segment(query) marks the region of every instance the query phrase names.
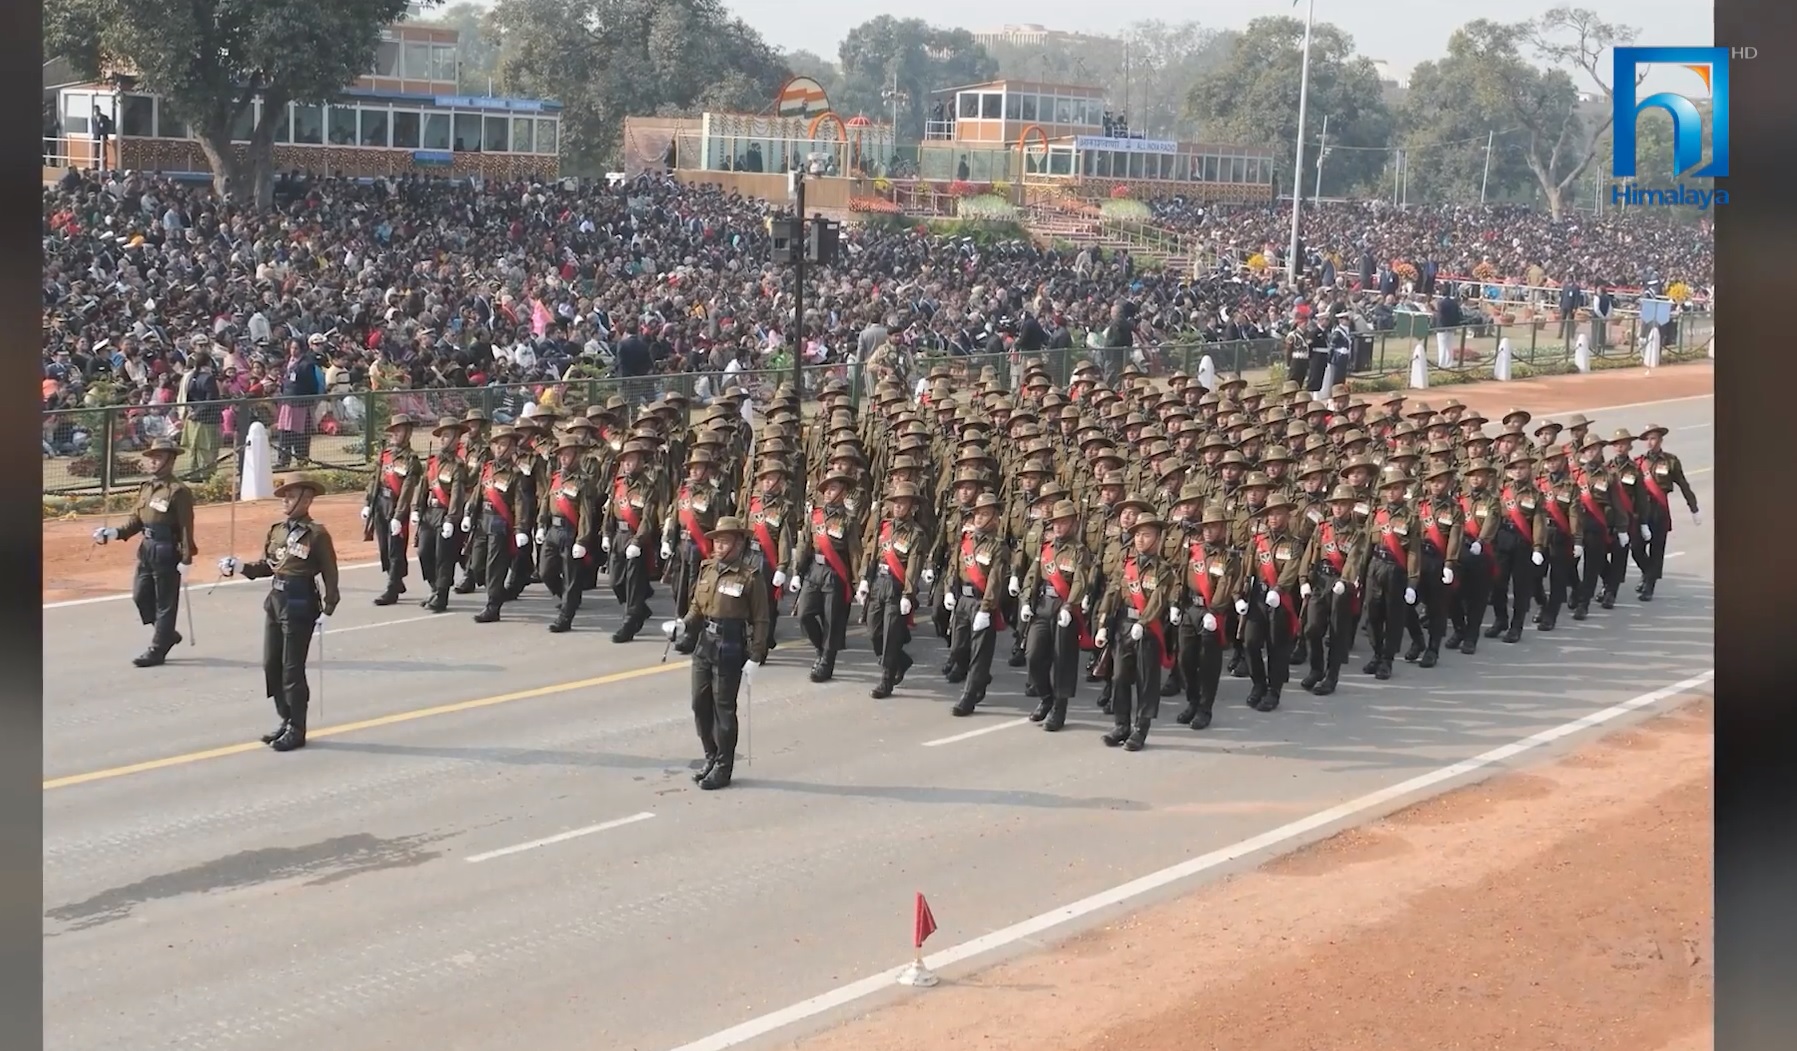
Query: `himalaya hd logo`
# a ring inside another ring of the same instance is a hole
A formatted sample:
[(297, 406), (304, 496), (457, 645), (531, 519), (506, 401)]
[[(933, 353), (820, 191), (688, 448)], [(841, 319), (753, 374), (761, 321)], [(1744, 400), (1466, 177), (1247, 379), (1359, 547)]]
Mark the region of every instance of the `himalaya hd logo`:
[[(1713, 47), (1618, 47), (1614, 49), (1613, 175), (1619, 180), (1634, 180), (1637, 176), (1637, 122), (1645, 111), (1656, 108), (1672, 118), (1672, 177), (1679, 182), (1667, 188), (1644, 188), (1629, 184), (1612, 186), (1612, 205), (1693, 206), (1701, 209), (1728, 203), (1727, 191), (1690, 186), (1681, 180), (1726, 178), (1729, 166), (1728, 101), (1728, 72), (1730, 57), (1754, 58), (1758, 49)], [(1643, 67), (1672, 66), (1694, 73), (1705, 91), (1697, 95), (1664, 91), (1637, 100), (1636, 96)], [(1695, 103), (1707, 95), (1710, 111), (1710, 161), (1704, 165), (1704, 120)]]

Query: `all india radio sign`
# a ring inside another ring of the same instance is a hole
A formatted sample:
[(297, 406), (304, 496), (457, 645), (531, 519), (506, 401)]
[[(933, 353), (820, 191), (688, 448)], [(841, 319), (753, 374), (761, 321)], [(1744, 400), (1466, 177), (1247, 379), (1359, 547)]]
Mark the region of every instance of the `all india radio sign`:
[(1178, 142), (1168, 140), (1155, 140), (1128, 138), (1115, 138), (1100, 136), (1077, 136), (1075, 140), (1075, 148), (1079, 151), (1108, 151), (1173, 155), (1179, 152)]

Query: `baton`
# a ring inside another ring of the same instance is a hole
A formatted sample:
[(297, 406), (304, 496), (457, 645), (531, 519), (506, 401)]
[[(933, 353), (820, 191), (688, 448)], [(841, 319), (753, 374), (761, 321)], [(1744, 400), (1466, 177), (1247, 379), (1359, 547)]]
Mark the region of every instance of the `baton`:
[(189, 631), (187, 637), (188, 644), (192, 646), (197, 645), (197, 636), (194, 628), (191, 599), (190, 586), (183, 574), (182, 583), (182, 598), (186, 613), (189, 626)]
[(752, 732), (750, 715), (754, 674), (754, 664), (746, 665), (750, 670), (743, 685), (743, 724), (744, 758), (746, 766), (752, 766)]
[(319, 680), (318, 697), (320, 721), (322, 721), (324, 713), (326, 660), (325, 639), (327, 632), (321, 628), (317, 631), (319, 652)]

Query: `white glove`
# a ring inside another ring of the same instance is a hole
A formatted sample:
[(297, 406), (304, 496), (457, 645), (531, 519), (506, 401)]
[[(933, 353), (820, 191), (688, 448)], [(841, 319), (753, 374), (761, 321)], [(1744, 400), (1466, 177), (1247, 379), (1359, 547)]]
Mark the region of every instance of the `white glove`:
[(1346, 594), (1347, 587), (1344, 581), (1337, 580), (1332, 588), (1332, 593), (1336, 596), (1342, 596)]
[(1301, 599), (1306, 599), (1310, 597), (1313, 590), (1312, 585), (1308, 582), (1301, 582), (1299, 590)]
[(1629, 542), (1629, 537), (1627, 531), (1620, 531), (1615, 534), (1618, 546), (1626, 548)]
[(756, 671), (763, 666), (763, 662), (758, 662), (750, 661), (745, 663), (742, 669), (741, 678), (743, 684), (752, 687)]
[(1702, 513), (1694, 510), (1692, 513), (1692, 520), (1695, 525), (1701, 526), (1703, 522)]
[(321, 613), (315, 622), (315, 631), (319, 634), (323, 634), (325, 631), (330, 619), (330, 615)]
[(676, 639), (680, 633), (681, 622), (679, 620), (672, 619), (662, 622), (661, 628), (664, 635), (671, 640)]
[(914, 607), (913, 601), (908, 597), (901, 597), (900, 604), (900, 611), (901, 615), (910, 615)]
[(1033, 619), (1034, 614), (1032, 607), (1028, 604), (1021, 604), (1019, 610), (1019, 618), (1020, 622), (1026, 623)]
[(390, 519), (389, 532), (390, 536), (399, 536), (403, 529), (404, 523), (398, 518)]
[(787, 582), (788, 577), (785, 571), (778, 569), (774, 571), (772, 578), (772, 583), (775, 588), (783, 587)]
[(1094, 636), (1094, 643), (1098, 648), (1103, 649), (1108, 643), (1108, 635), (1107, 630), (1100, 628)]
[(516, 544), (520, 549), (528, 547), (531, 542), (531, 537), (527, 534), (523, 532), (517, 532), (514, 537)]
[(608, 535), (601, 538), (601, 550), (609, 555), (612, 549), (612, 538)]
[(1008, 584), (1008, 592), (1010, 596), (1015, 597), (1019, 595), (1020, 591), (1020, 583), (1019, 578), (1014, 575), (1010, 577)]
[(793, 577), (788, 583), (788, 590), (792, 593), (796, 594), (801, 590), (802, 582), (799, 578)]
[(1063, 608), (1059, 613), (1056, 618), (1058, 626), (1064, 628), (1071, 626), (1073, 621), (1072, 615), (1070, 610)]
[(1282, 603), (1281, 595), (1277, 589), (1270, 589), (1267, 593), (1264, 601), (1267, 608), (1272, 609), (1276, 609), (1280, 607)]
[(1573, 547), (1573, 553), (1574, 559), (1582, 559), (1584, 555), (1584, 549), (1582, 544), (1575, 544)]
[(922, 570), (921, 577), (925, 585), (933, 584), (935, 577), (934, 569), (926, 568)]
[(865, 604), (867, 598), (870, 590), (869, 584), (864, 580), (858, 585), (856, 593), (855, 600), (858, 604)]
[(640, 546), (637, 543), (633, 542), (626, 547), (625, 552), (626, 558), (632, 560), (639, 558), (642, 554)]
[(446, 521), (441, 528), (441, 534), (444, 539), (452, 539), (455, 533), (455, 523)]
[(1643, 541), (1651, 541), (1652, 537), (1651, 529), (1648, 525), (1644, 524), (1640, 526), (1640, 534)]
[(465, 517), (461, 520), (460, 527), (461, 531), (465, 533), (471, 533), (473, 522), (471, 517)]
[(1442, 577), (1442, 581), (1444, 585), (1452, 585), (1454, 581), (1454, 571), (1452, 567), (1444, 567)]
[(661, 557), (664, 561), (672, 559), (673, 553), (671, 542), (664, 540), (660, 547), (660, 553)]
[(177, 574), (181, 577), (185, 577), (190, 567), (187, 563), (177, 563)]
[(238, 560), (233, 556), (229, 556), (219, 559), (217, 565), (221, 575), (227, 577), (235, 576), (239, 566)]
[(1182, 620), (1182, 611), (1176, 606), (1169, 609), (1169, 622), (1173, 625), (1177, 626)]
[(571, 551), (572, 557), (576, 560), (583, 560), (587, 554), (587, 550), (583, 544), (577, 543), (572, 545)]
[(1480, 541), (1475, 540), (1470, 543), (1468, 550), (1471, 555), (1477, 556), (1482, 553), (1482, 545)]
[(982, 610), (975, 613), (972, 623), (972, 630), (975, 632), (985, 631), (990, 627), (991, 617), (988, 612)]
[(1139, 641), (1144, 637), (1145, 633), (1143, 625), (1139, 622), (1132, 625), (1130, 631), (1130, 637), (1132, 641)]
[(534, 532), (533, 537), (536, 544), (540, 545), (544, 543), (546, 539), (546, 530), (540, 526)]
[(117, 528), (106, 526), (94, 531), (93, 535), (93, 539), (96, 544), (104, 544), (117, 537), (118, 533)]
[(944, 609), (951, 611), (955, 609), (957, 600), (955, 593), (951, 590), (946, 590), (943, 596), (943, 605)]
[(1545, 560), (1543, 553), (1539, 551), (1536, 551), (1531, 553), (1531, 560), (1534, 565), (1538, 567), (1542, 566)]
[(1408, 605), (1414, 605), (1417, 597), (1416, 592), (1414, 588), (1407, 587), (1404, 594), (1405, 603)]
[(416, 511), (412, 511), (409, 516), (410, 524), (415, 527), (420, 523), (421, 517), (420, 513)]
[(1233, 605), (1238, 615), (1246, 615), (1248, 608), (1248, 602), (1244, 599), (1237, 599)]
[(367, 522), (371, 516), (371, 507), (365, 506), (361, 509), (360, 514), (362, 521)]
[(1217, 630), (1218, 624), (1217, 620), (1214, 614), (1207, 612), (1203, 615), (1201, 623), (1204, 630), (1213, 632)]

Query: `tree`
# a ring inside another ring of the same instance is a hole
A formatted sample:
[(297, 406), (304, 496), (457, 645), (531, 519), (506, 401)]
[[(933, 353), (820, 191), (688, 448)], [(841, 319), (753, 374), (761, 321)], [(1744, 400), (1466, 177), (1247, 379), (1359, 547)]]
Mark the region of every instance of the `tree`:
[(499, 49), (486, 24), (489, 12), (484, 8), (466, 0), (460, 0), (420, 23), (456, 30), (458, 34), (458, 91), (469, 94), (483, 94), (487, 92), (489, 79), (496, 76)]
[(769, 110), (789, 71), (778, 55), (750, 26), (729, 14), (721, 0), (498, 0), (488, 24), (500, 43), (499, 81), (510, 94), (556, 100), (563, 104), (563, 154), (573, 165), (595, 168), (614, 162), (625, 118), (634, 115), (696, 115), (703, 112), (761, 112)]
[[(324, 104), (373, 67), (380, 28), (404, 16), (406, 0), (318, 0), (309, 4), (245, 3), (238, 0), (49, 0), (44, 11), (45, 51), (67, 58), (80, 76), (96, 79), (122, 73), (140, 89), (157, 95), (165, 112), (193, 128), (220, 194), (266, 206), (272, 199), (274, 132), (290, 101)], [(259, 96), (264, 106), (241, 158), (232, 147), (232, 130), (249, 112)]]
[(883, 15), (849, 29), (838, 51), (842, 78), (839, 97), (831, 97), (835, 110), (844, 115), (891, 113), (892, 108), (882, 93), (895, 85), (907, 98), (898, 108), (899, 138), (922, 139), (933, 90), (991, 80), (999, 73), (997, 61), (964, 29), (939, 29), (919, 19), (898, 19)]
[[(1466, 87), (1472, 78), (1466, 53), (1450, 51), (1448, 56), (1416, 66), (1398, 118), (1402, 130), (1399, 140), (1409, 174), (1407, 194), (1411, 201), (1439, 203), (1472, 203), (1481, 200), (1481, 189), (1486, 188), (1489, 201), (1508, 199), (1534, 181), (1518, 145), (1512, 118), (1502, 107), (1490, 105)], [(1489, 185), (1485, 186), (1487, 136), (1492, 132)]]
[[(1614, 86), (1603, 72), (1606, 51), (1636, 38), (1633, 28), (1606, 23), (1588, 10), (1561, 7), (1533, 21), (1506, 25), (1481, 19), (1467, 24), (1450, 39), (1450, 53), (1465, 56), (1470, 88), (1486, 106), (1503, 111), (1519, 129), (1517, 145), (1553, 216), (1560, 218), (1567, 189), (1590, 167), (1610, 126), (1612, 107), (1606, 104), (1599, 113), (1587, 115), (1581, 108), (1580, 91), (1566, 67), (1579, 71), (1607, 102), (1613, 101)], [(1528, 53), (1550, 64), (1548, 69), (1537, 68), (1522, 57)]]
[[(1186, 108), (1207, 143), (1273, 147), (1279, 186), (1290, 189), (1297, 133), (1304, 23), (1292, 17), (1261, 17), (1250, 22), (1227, 61), (1198, 78), (1187, 95)], [(1395, 125), (1372, 60), (1355, 54), (1351, 37), (1332, 25), (1318, 24), (1313, 26), (1306, 124), (1306, 155), (1301, 187), (1305, 193), (1313, 191), (1323, 120), (1327, 116), (1329, 153), (1323, 167), (1323, 194), (1335, 197), (1383, 183), (1381, 176)]]

